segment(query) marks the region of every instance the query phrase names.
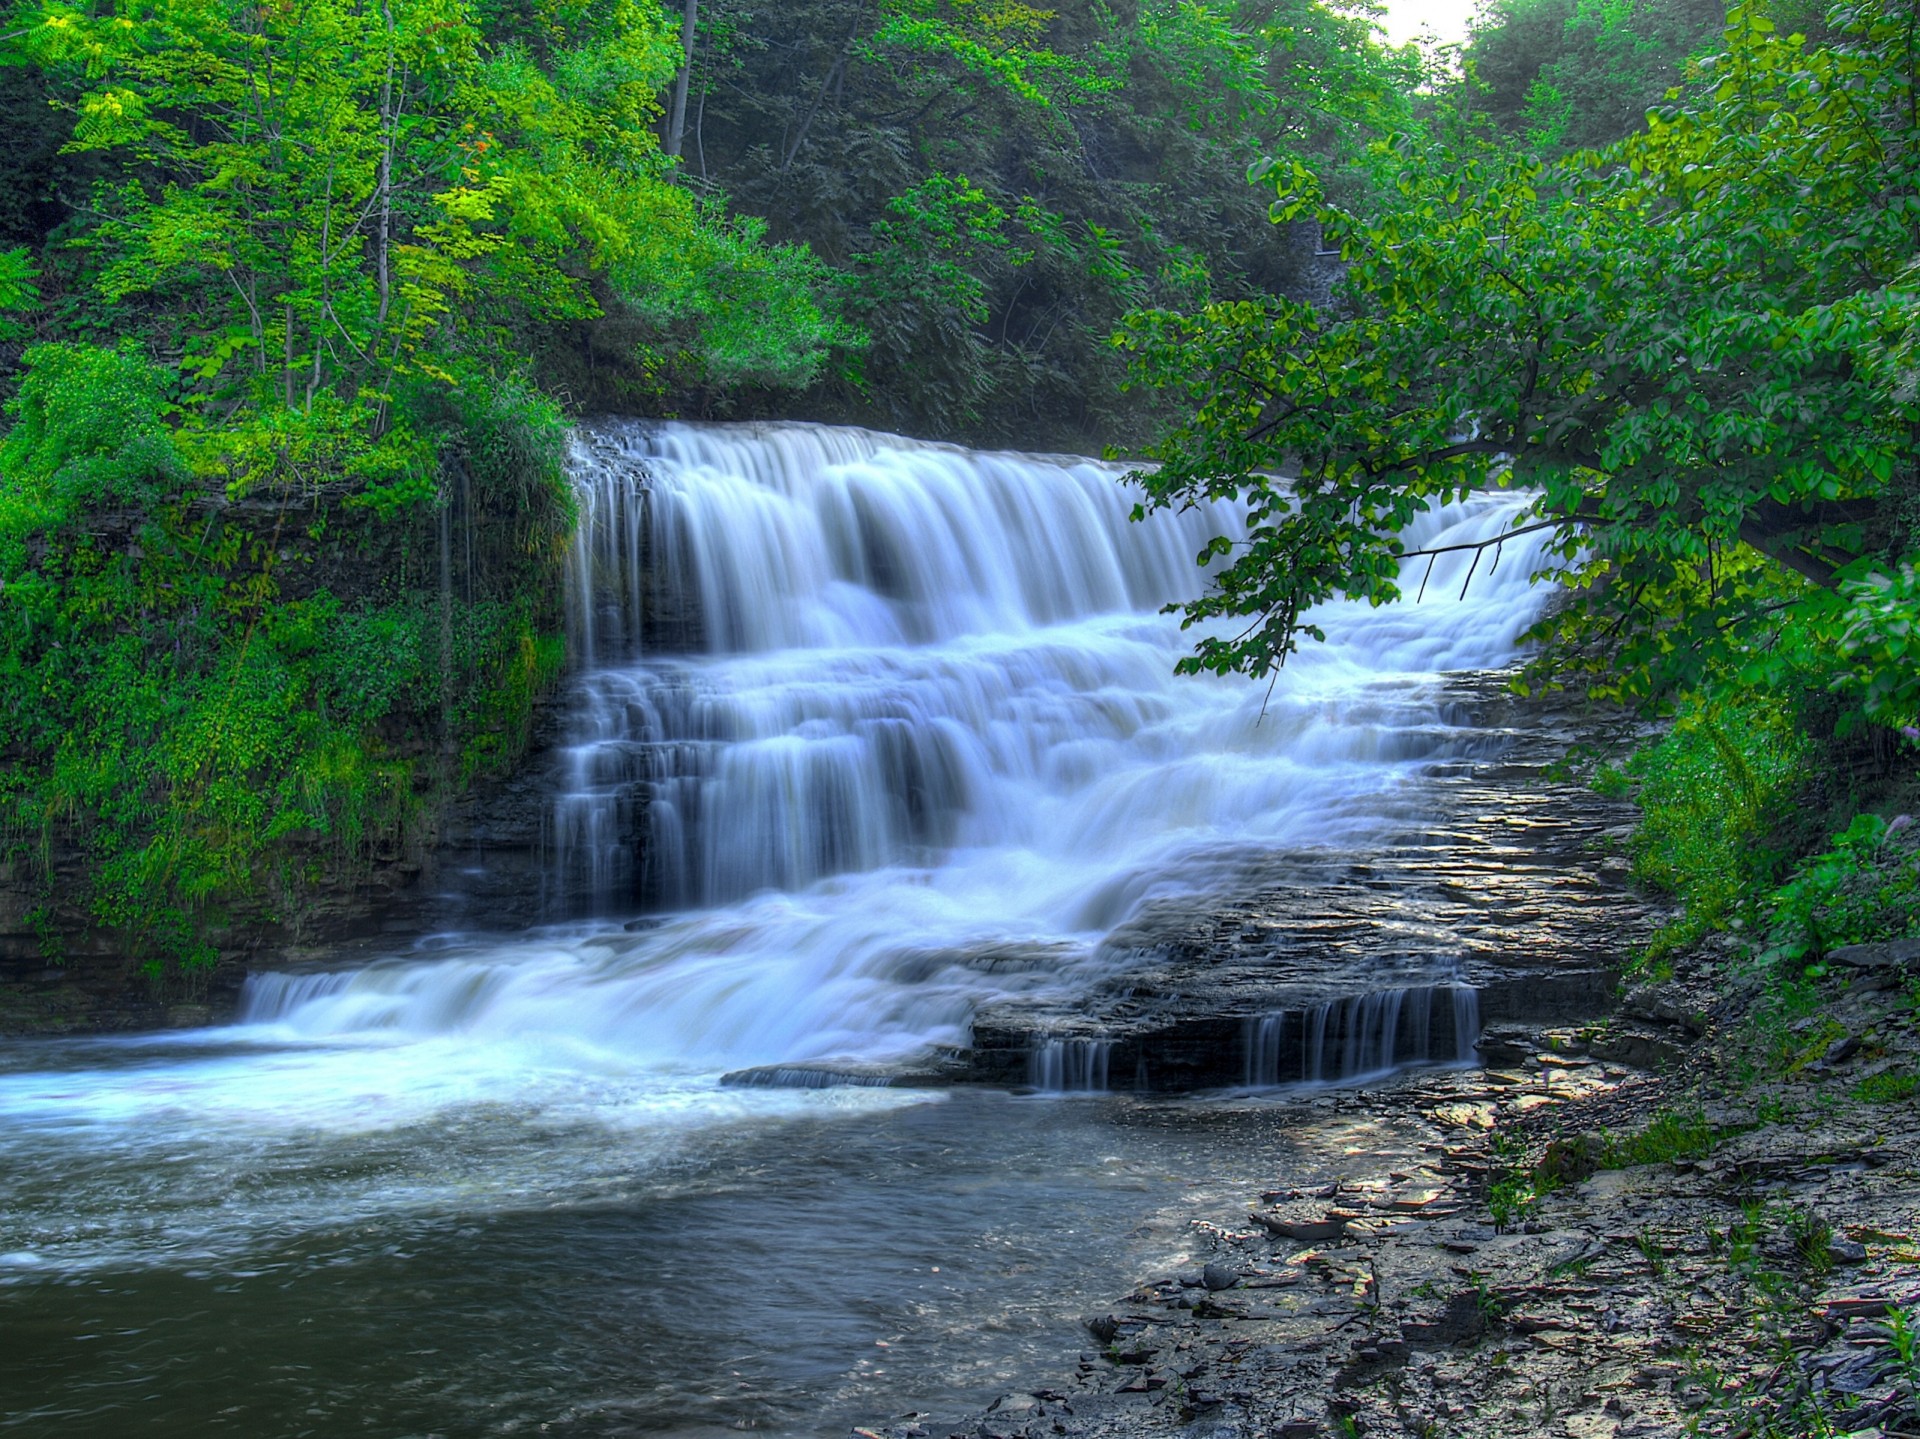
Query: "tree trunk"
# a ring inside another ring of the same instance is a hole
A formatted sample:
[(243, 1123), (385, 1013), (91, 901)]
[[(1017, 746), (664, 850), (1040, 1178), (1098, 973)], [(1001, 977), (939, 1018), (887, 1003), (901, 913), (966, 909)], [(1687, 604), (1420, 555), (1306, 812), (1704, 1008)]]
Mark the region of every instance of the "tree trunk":
[(683, 65), (676, 80), (665, 149), (667, 155), (677, 157), (681, 155), (691, 74), (693, 68), (698, 6), (698, 0), (685, 0), (682, 35)]
[(374, 337), (369, 348), (376, 348), (390, 310), (391, 298), (390, 252), (392, 229), (392, 164), (396, 124), (393, 108), (394, 48), (394, 24), (390, 4), (381, 6), (386, 35), (387, 55), (380, 101), (381, 144), (377, 180), (378, 205), (376, 240), (376, 265), (378, 304)]

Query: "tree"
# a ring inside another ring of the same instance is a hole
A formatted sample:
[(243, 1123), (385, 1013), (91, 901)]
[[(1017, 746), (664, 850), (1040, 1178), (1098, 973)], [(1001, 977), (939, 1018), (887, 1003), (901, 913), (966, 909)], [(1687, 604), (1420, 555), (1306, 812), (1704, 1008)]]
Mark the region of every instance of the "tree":
[(1186, 667), (1266, 673), (1314, 631), (1308, 607), (1338, 594), (1383, 603), (1399, 594), (1406, 524), (1433, 505), (1490, 484), (1533, 491), (1530, 526), (1549, 528), (1573, 599), (1542, 629), (1553, 665), (1584, 667), (1601, 691), (1656, 696), (1699, 681), (1720, 666), (1758, 663), (1794, 631), (1866, 640), (1871, 618), (1849, 612), (1864, 597), (1886, 602), (1920, 520), (1920, 404), (1899, 360), (1916, 311), (1920, 161), (1915, 14), (1908, 0), (1870, 0), (1834, 10), (1832, 44), (1780, 36), (1757, 9), (1737, 9), (1704, 79), (1616, 148), (1546, 167), (1504, 151), (1467, 155), (1409, 137), (1396, 141), (1397, 204), (1369, 219), (1323, 204), (1302, 168), (1278, 168), (1276, 215), (1316, 214), (1351, 262), (1343, 312), (1259, 302), (1139, 316), (1125, 340), (1143, 382), (1180, 388), (1193, 414), (1161, 447), (1162, 469), (1142, 477), (1154, 507), (1236, 495), (1250, 516), (1245, 546), (1214, 545), (1203, 558), (1220, 562), (1210, 594), (1184, 608), (1189, 623), (1232, 615), (1253, 621), (1239, 636), (1205, 636)]
[(0, 217), (34, 249), (0, 248), (0, 352), (11, 363), (0, 481), (0, 855), (38, 894), (45, 930), (108, 928), (113, 948), (158, 975), (206, 967), (234, 919), (299, 923), (311, 893), (422, 843), (438, 806), (527, 743), (535, 702), (563, 667), (562, 570), (575, 512), (556, 356), (583, 339), (596, 398), (623, 384), (649, 402), (723, 386), (807, 385), (843, 334), (815, 301), (826, 282), (812, 258), (679, 185), (655, 135), (660, 95), (682, 53), (654, 0), (536, 0), (522, 9), (449, 0), (108, 0), (101, 5), (25, 0), (3, 45), (9, 96), (42, 112), (0, 164), (71, 207), (52, 231), (29, 204)]
[[(660, 292), (682, 292), (707, 271), (744, 274), (741, 235), (672, 182), (654, 132), (659, 96), (681, 57), (661, 9), (645, 0), (559, 0), (522, 34), (488, 39), (469, 0), (302, 0), (288, 7), (237, 0), (134, 0), (102, 10), (46, 0), (18, 36), (77, 117), (68, 151), (99, 153), (112, 163), (92, 200), (99, 220), (84, 233), (101, 294), (187, 313), (185, 366), (198, 414), (219, 419), (200, 436), (243, 488), (304, 451), (333, 476), (357, 475), (384, 504), (432, 493), (433, 447), (408, 419), (405, 392), (487, 375), (515, 337), (549, 324), (594, 319), (629, 296), (657, 311)], [(829, 332), (793, 330), (812, 355), (775, 357), (783, 379), (810, 378)]]
[(1689, 58), (1716, 50), (1726, 17), (1722, 0), (1496, 0), (1479, 14), (1466, 52), (1462, 102), (1489, 117), (1502, 131), (1547, 155), (1612, 143), (1641, 127), (1647, 110), (1658, 105), (1669, 88), (1681, 82)]
[[(835, 383), (810, 397), (809, 413), (1003, 443), (1076, 445), (1132, 442), (1146, 433), (1138, 404), (1119, 399), (1123, 367), (1107, 340), (1128, 308), (1275, 292), (1299, 281), (1299, 247), (1277, 242), (1244, 172), (1264, 152), (1327, 160), (1337, 169), (1406, 109), (1400, 63), (1371, 44), (1365, 19), (1313, 0), (1201, 3), (1191, 0), (986, 5), (973, 0), (799, 0), (777, 7), (706, 0), (688, 120), (688, 169), (767, 221), (772, 237), (802, 243), (845, 275), (850, 317), (869, 340), (860, 384)], [(1000, 218), (990, 240), (932, 222), (940, 187), (959, 180)]]

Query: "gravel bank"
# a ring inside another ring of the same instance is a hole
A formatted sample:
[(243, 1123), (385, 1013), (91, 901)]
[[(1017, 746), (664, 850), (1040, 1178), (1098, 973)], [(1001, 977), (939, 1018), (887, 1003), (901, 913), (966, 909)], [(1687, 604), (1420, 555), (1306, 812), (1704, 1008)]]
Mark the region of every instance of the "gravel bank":
[[(1920, 1434), (1920, 1356), (1905, 1317), (1920, 1300), (1920, 1132), (1912, 1074), (1919, 1047), (1911, 953), (1855, 955), (1827, 1012), (1799, 1024), (1802, 1057), (1788, 1074), (1759, 1084), (1734, 1056), (1754, 991), (1715, 980), (1704, 956), (1670, 982), (1631, 993), (1613, 1017), (1586, 1027), (1491, 1029), (1482, 1041), (1483, 1068), (1416, 1075), (1377, 1090), (1349, 1090), (1283, 1101), (1419, 1120), (1419, 1159), (1309, 1192), (1279, 1186), (1249, 1199), (1245, 1212), (1194, 1215), (1191, 1267), (1147, 1279), (1087, 1322), (1087, 1347), (1031, 1392), (1005, 1396), (954, 1435), (974, 1439), (1305, 1438), (1312, 1435), (1549, 1436), (1578, 1439), (1677, 1434)], [(856, 1428), (855, 1439), (921, 1439), (931, 1433), (915, 1414)]]

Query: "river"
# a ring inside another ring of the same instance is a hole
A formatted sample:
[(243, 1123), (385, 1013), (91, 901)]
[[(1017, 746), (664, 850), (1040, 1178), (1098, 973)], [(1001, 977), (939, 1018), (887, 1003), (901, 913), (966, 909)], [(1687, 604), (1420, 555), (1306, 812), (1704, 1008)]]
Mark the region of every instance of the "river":
[[(1171, 1101), (873, 1088), (749, 1089), (720, 1083), (729, 1070), (823, 1061), (881, 1070), (966, 1044), (970, 1014), (990, 1001), (1066, 994), (1130, 960), (1103, 939), (1150, 903), (1214, 893), (1260, 850), (1354, 847), (1420, 809), (1423, 778), (1473, 743), (1439, 699), (1448, 675), (1506, 664), (1543, 599), (1524, 540), (1466, 585), (1466, 556), (1442, 557), (1419, 605), (1323, 607), (1330, 644), (1307, 647), (1271, 686), (1171, 672), (1191, 640), (1158, 607), (1204, 583), (1193, 555), (1238, 522), (1224, 505), (1132, 523), (1118, 465), (979, 452), (815, 426), (629, 425), (588, 426), (576, 445), (583, 518), (571, 583), (576, 671), (543, 903), (554, 922), (528, 934), (431, 934), (364, 969), (253, 977), (234, 1026), (133, 1039), (8, 1042), (0, 1051), (0, 1429), (35, 1434), (377, 1434), (832, 1432), (888, 1396), (935, 1406), (977, 1401), (1073, 1339), (1073, 1320), (1121, 1275), (1176, 1258), (1196, 1185), (1220, 1199), (1324, 1172), (1351, 1143), (1269, 1096)], [(1409, 540), (1442, 546), (1501, 534), (1525, 502), (1494, 493), (1423, 518)]]

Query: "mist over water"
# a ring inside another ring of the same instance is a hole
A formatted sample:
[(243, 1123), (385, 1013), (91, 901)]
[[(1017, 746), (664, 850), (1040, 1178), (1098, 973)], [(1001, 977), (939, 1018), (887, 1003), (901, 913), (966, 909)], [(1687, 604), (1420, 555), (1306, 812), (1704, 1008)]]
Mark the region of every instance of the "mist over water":
[[(1102, 939), (1153, 899), (1221, 892), (1250, 855), (1277, 848), (1346, 847), (1420, 812), (1422, 774), (1476, 744), (1441, 704), (1444, 675), (1506, 663), (1541, 603), (1532, 540), (1517, 540), (1460, 595), (1468, 557), (1442, 556), (1420, 605), (1326, 607), (1314, 616), (1331, 637), (1291, 660), (1274, 686), (1172, 673), (1194, 639), (1158, 608), (1205, 583), (1193, 556), (1239, 522), (1225, 505), (1132, 523), (1120, 465), (987, 453), (816, 426), (632, 425), (593, 426), (576, 446), (583, 518), (568, 596), (580, 669), (570, 683), (564, 788), (553, 799), (546, 927), (521, 936), (438, 935), (351, 973), (253, 976), (236, 1025), (187, 1035), (0, 1047), (0, 1296), (71, 1275), (129, 1275), (127, 1332), (179, 1301), (165, 1286), (366, 1265), (403, 1287), (416, 1251), (457, 1270), (449, 1226), (484, 1222), (501, 1248), (478, 1259), (500, 1276), (577, 1269), (575, 1223), (516, 1221), (514, 1215), (655, 1214), (668, 1193), (706, 1205), (824, 1125), (900, 1146), (939, 1191), (942, 1165), (1012, 1132), (988, 1103), (881, 1089), (724, 1089), (725, 1070), (823, 1059), (891, 1061), (964, 1040), (977, 1006), (1010, 995), (1069, 992), (1128, 958)], [(1102, 1139), (1105, 1100), (1022, 1139), (1030, 1172), (995, 1203), (1047, 1234), (1061, 1199), (1041, 1169), (1137, 1154), (1134, 1138)], [(830, 1268), (835, 1225), (870, 1222), (876, 1247), (890, 1241), (887, 1184), (875, 1177), (865, 1220), (835, 1209), (832, 1144), (807, 1151), (821, 1179), (814, 1232), (788, 1231), (788, 1257)], [(1423, 518), (1408, 542), (1441, 546), (1503, 534), (1525, 502), (1490, 494)], [(1326, 1078), (1393, 1058), (1396, 1017), (1328, 1028)], [(1062, 1088), (1098, 1088), (1099, 1051), (1064, 1048), (1034, 1060)], [(977, 1220), (963, 1190), (915, 1214), (912, 1233), (965, 1234)], [(651, 1229), (624, 1264), (664, 1265), (674, 1242)], [(1118, 1221), (1148, 1201), (1124, 1184), (1109, 1205)], [(47, 1350), (45, 1383), (67, 1384), (64, 1351)], [(1250, 1042), (1249, 1082), (1294, 1077), (1264, 1070)], [(708, 1363), (667, 1346), (660, 1365)]]

